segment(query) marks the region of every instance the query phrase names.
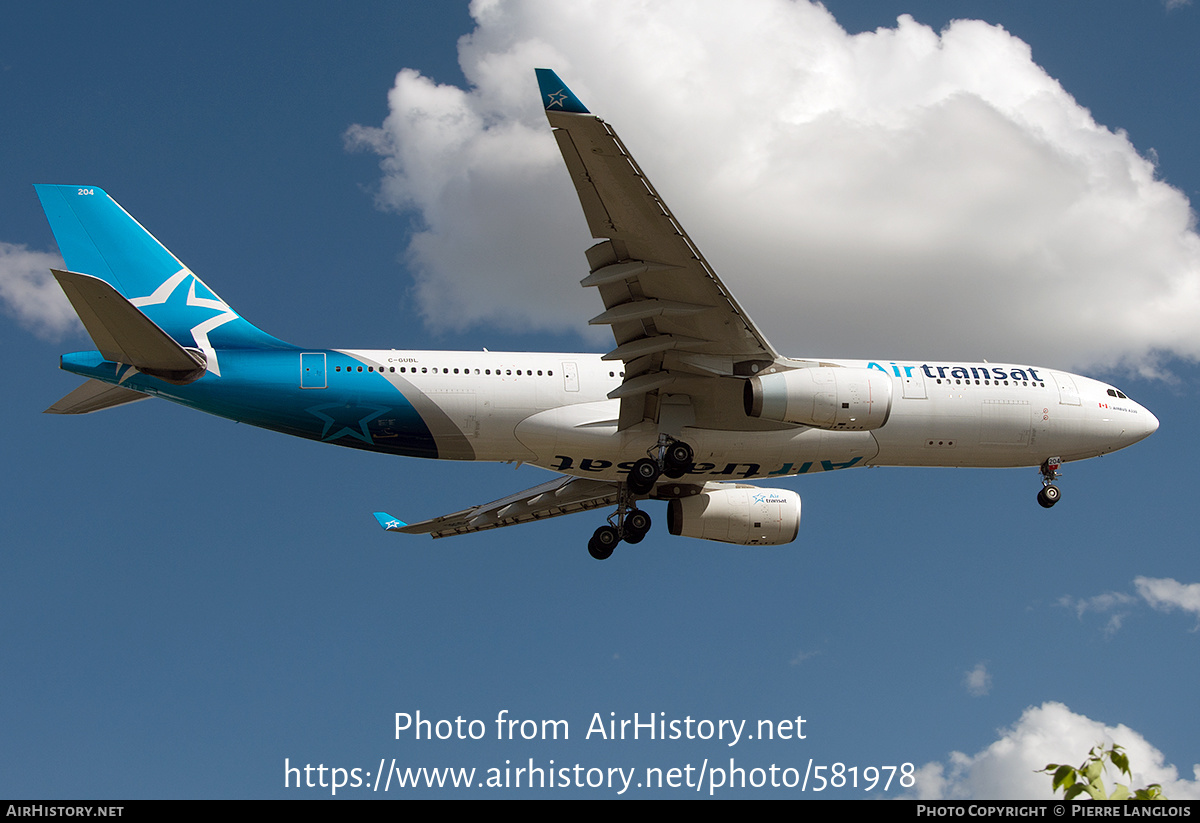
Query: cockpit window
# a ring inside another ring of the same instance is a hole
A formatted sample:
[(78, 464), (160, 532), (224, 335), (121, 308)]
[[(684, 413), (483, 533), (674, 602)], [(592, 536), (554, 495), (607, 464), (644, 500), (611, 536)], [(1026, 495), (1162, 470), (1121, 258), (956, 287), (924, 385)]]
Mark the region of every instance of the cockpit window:
[(1110, 388), (1107, 390), (1107, 394), (1112, 397), (1123, 399), (1129, 399), (1121, 391)]

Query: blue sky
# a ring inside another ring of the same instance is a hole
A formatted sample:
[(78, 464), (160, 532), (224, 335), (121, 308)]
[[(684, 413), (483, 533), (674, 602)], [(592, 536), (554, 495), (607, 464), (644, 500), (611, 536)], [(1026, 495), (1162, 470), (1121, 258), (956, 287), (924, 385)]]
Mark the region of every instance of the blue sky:
[[(921, 96), (896, 51), (849, 38), (913, 15), (900, 45), (936, 36), (955, 18), (977, 18), (1005, 29), (954, 29), (980, 38), (978, 94), (999, 110), (1022, 43), (1050, 79), (1102, 129), (1077, 126), (1046, 152), (1102, 181), (1071, 203), (1097, 222), (1035, 236), (1028, 259), (1064, 260), (1061, 277), (1012, 275), (985, 222), (943, 243), (917, 219), (899, 255), (886, 208), (937, 187), (839, 178), (839, 189), (867, 191), (870, 201), (828, 202), (828, 222), (781, 231), (790, 270), (833, 272), (851, 304), (802, 278), (771, 307), (746, 269), (779, 251), (751, 233), (721, 235), (753, 199), (784, 215), (769, 186), (748, 193), (696, 163), (719, 137), (735, 171), (740, 134), (721, 117), (737, 98), (712, 80), (710, 107), (678, 105), (660, 80), (703, 48), (707, 70), (733, 77), (746, 41), (714, 42), (694, 19), (648, 18), (641, 28), (666, 30), (654, 59), (582, 46), (578, 24), (534, 3), (464, 5), (404, 3), (290, 4), (287, 17), (237, 3), (166, 12), (158, 4), (10, 6), (0, 27), (0, 286), (5, 314), (0, 333), (15, 379), (2, 413), (5, 534), (0, 590), (0, 795), (37, 797), (320, 797), (330, 789), (284, 789), (284, 762), (376, 771), (381, 758), (416, 767), (575, 766), (672, 768), (734, 760), (742, 767), (915, 764), (921, 793), (980, 797), (1025, 792), (1026, 761), (1077, 760), (1105, 734), (1129, 748), (1143, 776), (1196, 792), (1199, 568), (1193, 534), (1197, 333), (1185, 298), (1199, 273), (1190, 229), (1163, 227), (1198, 190), (1197, 8), (1143, 4), (825, 3), (840, 27), (794, 47), (850, 54), (860, 81), (852, 110), (833, 83), (831, 110), (911, 136), (869, 92), (887, 77), (909, 78), (889, 94)], [(380, 533), (371, 511), (426, 518), (532, 486), (548, 477), (541, 469), (393, 459), (291, 439), (154, 401), (73, 419), (39, 414), (79, 382), (56, 368), (58, 354), (91, 344), (36, 297), (20, 255), (55, 251), (32, 182), (101, 185), (249, 320), (285, 340), (314, 346), (606, 351), (606, 340), (582, 335), (595, 296), (576, 288), (588, 239), (566, 178), (518, 128), (540, 116), (525, 50), (554, 65), (588, 105), (611, 121), (689, 230), (774, 341), (791, 354), (1015, 359), (1075, 369), (1116, 383), (1160, 418), (1159, 433), (1132, 449), (1064, 469), (1063, 502), (1050, 513), (1036, 506), (1037, 471), (883, 469), (788, 480), (805, 502), (799, 539), (789, 546), (755, 550), (669, 537), (660, 508), (650, 537), (598, 564), (585, 553), (593, 513), (438, 542)], [(804, 741), (607, 741), (584, 738), (593, 715), (712, 719), (806, 719)], [(481, 126), (439, 146), (406, 99), (387, 99), (402, 68), (437, 113), (457, 85)], [(483, 741), (395, 739), (396, 712), (486, 721)], [(496, 741), (498, 711), (515, 718), (568, 720), (570, 741)], [(970, 151), (942, 153), (948, 180), (1019, 145), (980, 129)], [(961, 41), (948, 38), (929, 64), (929, 88), (963, 81)], [(563, 236), (490, 204), (548, 202), (563, 214)], [(464, 166), (455, 146), (492, 148), (497, 125), (514, 127), (515, 170), (481, 150)], [(897, 162), (922, 166), (944, 125), (934, 117)], [(1123, 187), (1095, 169), (1137, 168), (1138, 157), (1155, 159), (1153, 180)], [(842, 170), (841, 146), (815, 141), (804, 156)], [(947, 268), (929, 282), (912, 273), (942, 248)], [(604, 788), (535, 790), (533, 796), (615, 796)], [(1073, 153), (1078, 135), (1096, 135), (1097, 154)], [(717, 795), (790, 796), (799, 792), (764, 788)], [(1057, 202), (1053, 178), (1029, 202)], [(685, 796), (691, 790), (630, 790), (636, 796)], [(767, 21), (786, 4), (753, 6)], [(849, 787), (817, 796), (866, 797)], [(468, 796), (531, 794), (470, 789)], [(524, 291), (546, 281), (541, 303)], [(870, 279), (891, 264), (896, 281)]]

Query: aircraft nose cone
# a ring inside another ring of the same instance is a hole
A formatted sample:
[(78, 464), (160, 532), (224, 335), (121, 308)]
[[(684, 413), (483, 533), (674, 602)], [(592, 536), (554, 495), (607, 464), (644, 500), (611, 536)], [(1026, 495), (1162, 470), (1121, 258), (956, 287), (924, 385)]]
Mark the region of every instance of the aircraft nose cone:
[(1159, 428), (1159, 419), (1147, 409), (1139, 404), (1135, 420), (1127, 421), (1124, 436), (1127, 440), (1127, 446), (1139, 442), (1154, 433)]
[(1155, 432), (1159, 426), (1159, 421), (1157, 417), (1143, 407), (1143, 410), (1145, 414), (1145, 432), (1143, 436), (1144, 438)]

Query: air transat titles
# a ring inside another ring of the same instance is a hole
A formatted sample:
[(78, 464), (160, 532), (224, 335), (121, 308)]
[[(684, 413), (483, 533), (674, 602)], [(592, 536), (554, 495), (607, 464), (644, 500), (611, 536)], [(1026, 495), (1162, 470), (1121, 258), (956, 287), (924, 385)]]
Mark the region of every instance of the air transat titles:
[(1042, 382), (1045, 378), (1039, 375), (1034, 367), (994, 367), (987, 365), (978, 365), (968, 366), (960, 365), (898, 364), (894, 362), (889, 362), (890, 370), (876, 362), (872, 361), (867, 364), (867, 369), (874, 369), (898, 377), (911, 377), (914, 369), (919, 369), (926, 377), (935, 378), (1034, 381)]

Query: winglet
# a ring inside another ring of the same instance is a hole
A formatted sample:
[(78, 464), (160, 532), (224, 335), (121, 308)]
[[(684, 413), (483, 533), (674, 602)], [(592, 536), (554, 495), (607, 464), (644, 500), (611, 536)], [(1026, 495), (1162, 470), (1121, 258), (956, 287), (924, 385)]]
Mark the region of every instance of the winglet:
[(387, 531), (399, 531), (408, 525), (404, 522), (384, 512), (375, 512), (374, 515), (382, 528)]
[(544, 107), (546, 111), (558, 111), (585, 114), (591, 113), (559, 78), (553, 70), (538, 68), (534, 70), (537, 77)]

